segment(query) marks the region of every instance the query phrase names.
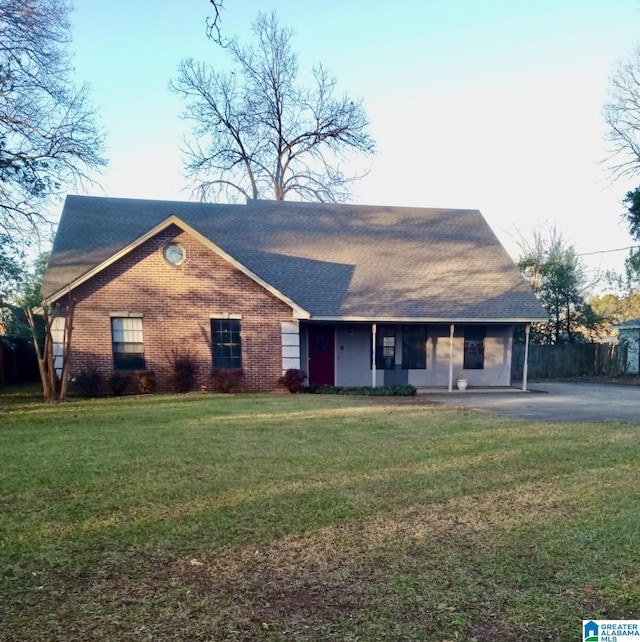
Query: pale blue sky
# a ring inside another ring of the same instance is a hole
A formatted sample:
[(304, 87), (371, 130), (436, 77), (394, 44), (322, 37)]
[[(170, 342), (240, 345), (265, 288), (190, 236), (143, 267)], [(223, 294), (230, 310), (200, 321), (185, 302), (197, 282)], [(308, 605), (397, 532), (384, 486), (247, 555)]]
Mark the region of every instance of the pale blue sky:
[[(635, 0), (482, 0), (326, 0), (322, 3), (290, 0), (224, 0), (223, 33), (245, 35), (258, 11), (276, 10), (282, 24), (295, 29), (294, 45), (304, 72), (320, 61), (337, 77), (341, 90), (364, 99), (379, 152), (370, 162), (371, 174), (355, 186), (353, 202), (377, 204), (479, 208), (514, 257), (518, 251), (512, 236), (555, 225), (583, 253), (631, 244), (621, 219), (623, 195), (635, 182), (609, 184), (602, 162), (606, 155), (602, 109), (612, 65), (640, 42), (640, 4)], [(226, 66), (225, 52), (205, 38), (205, 18), (213, 13), (207, 0), (113, 0), (109, 3), (76, 0), (72, 22), (77, 78), (90, 82), (107, 137), (109, 166), (100, 179), (103, 189), (90, 189), (90, 193), (124, 197), (188, 199), (179, 146), (187, 128), (179, 119), (180, 101), (166, 90), (180, 59), (191, 56), (217, 66)], [(590, 266), (620, 267), (625, 253), (588, 257)]]

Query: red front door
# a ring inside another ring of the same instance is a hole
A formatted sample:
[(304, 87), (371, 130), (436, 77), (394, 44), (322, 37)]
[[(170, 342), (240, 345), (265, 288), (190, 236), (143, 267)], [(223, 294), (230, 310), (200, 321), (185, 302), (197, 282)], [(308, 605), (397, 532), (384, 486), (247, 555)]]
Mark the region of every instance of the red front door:
[(333, 326), (320, 326), (310, 325), (308, 334), (309, 354), (309, 384), (313, 386), (334, 385), (334, 370), (335, 332)]

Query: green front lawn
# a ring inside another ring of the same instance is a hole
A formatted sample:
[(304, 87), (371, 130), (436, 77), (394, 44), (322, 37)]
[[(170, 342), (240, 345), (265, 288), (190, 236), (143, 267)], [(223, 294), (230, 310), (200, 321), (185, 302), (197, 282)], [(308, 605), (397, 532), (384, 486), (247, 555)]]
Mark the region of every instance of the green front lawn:
[(485, 642), (581, 639), (581, 619), (640, 618), (640, 426), (539, 424), (429, 405), (423, 398), (387, 399), (306, 395), (166, 396), (76, 401), (50, 406), (0, 395), (0, 640), (38, 641), (133, 640), (275, 641), (280, 640), (424, 641), (469, 640)]

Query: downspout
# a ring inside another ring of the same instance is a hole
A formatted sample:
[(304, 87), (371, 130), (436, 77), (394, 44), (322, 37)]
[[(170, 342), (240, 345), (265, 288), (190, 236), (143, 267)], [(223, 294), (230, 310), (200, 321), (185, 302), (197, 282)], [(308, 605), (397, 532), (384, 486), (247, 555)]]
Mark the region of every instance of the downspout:
[(376, 386), (376, 344), (377, 324), (373, 322), (372, 327), (372, 387), (375, 388)]
[(450, 324), (450, 335), (449, 358), (449, 372), (448, 391), (451, 392), (453, 391), (453, 364), (454, 342), (454, 324)]
[(529, 351), (530, 331), (530, 324), (528, 323), (525, 328), (525, 349), (523, 369), (523, 379), (522, 390), (527, 392), (528, 370), (528, 355)]

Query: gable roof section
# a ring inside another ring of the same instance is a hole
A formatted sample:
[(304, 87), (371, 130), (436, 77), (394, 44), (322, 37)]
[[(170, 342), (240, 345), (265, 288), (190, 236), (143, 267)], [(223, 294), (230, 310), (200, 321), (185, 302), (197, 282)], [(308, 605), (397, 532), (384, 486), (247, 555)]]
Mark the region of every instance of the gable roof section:
[(617, 324), (611, 325), (611, 329), (623, 330), (640, 329), (640, 318), (636, 318)]
[(547, 320), (545, 311), (479, 211), (264, 201), (251, 201), (244, 205), (232, 205), (73, 196), (67, 197), (42, 291), (50, 297), (90, 274), (173, 217), (221, 255), (298, 310), (307, 311), (313, 319), (338, 320), (508, 321)]
[(301, 308), (294, 302), (270, 284), (264, 281), (254, 273), (225, 252), (209, 239), (205, 237), (175, 216), (172, 215), (126, 246), (108, 257), (103, 261), (77, 277), (57, 291), (48, 296), (52, 302), (74, 289), (129, 253), (157, 234), (171, 226), (175, 225), (195, 238), (242, 273), (247, 276), (293, 309), (295, 318), (309, 318), (309, 313)]

